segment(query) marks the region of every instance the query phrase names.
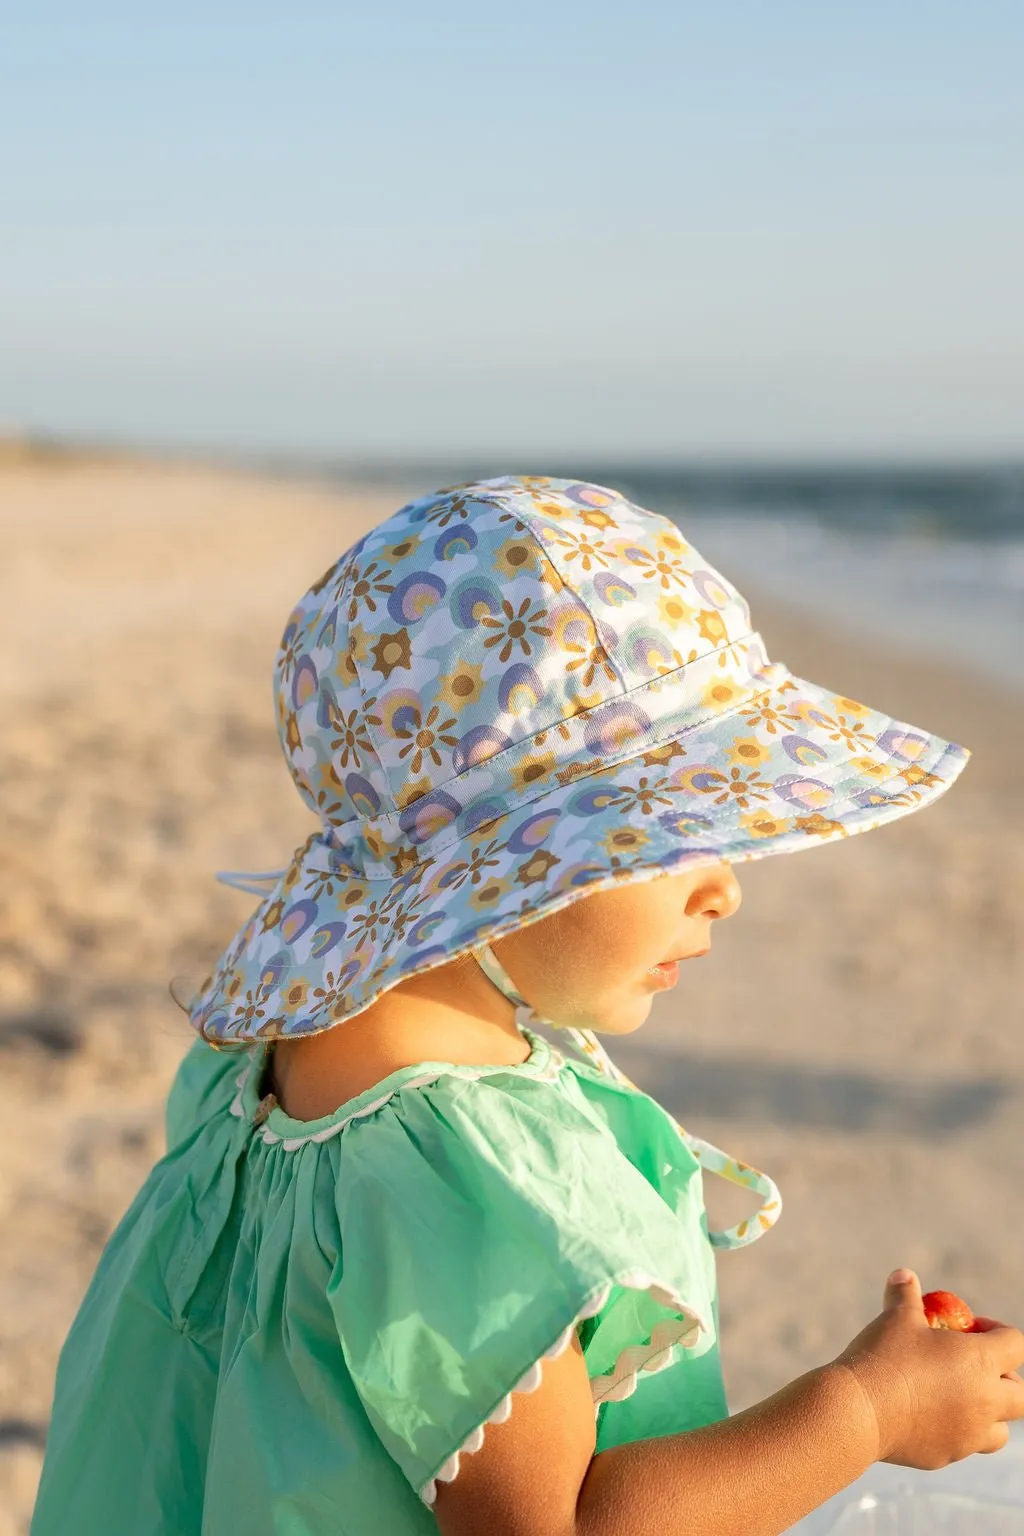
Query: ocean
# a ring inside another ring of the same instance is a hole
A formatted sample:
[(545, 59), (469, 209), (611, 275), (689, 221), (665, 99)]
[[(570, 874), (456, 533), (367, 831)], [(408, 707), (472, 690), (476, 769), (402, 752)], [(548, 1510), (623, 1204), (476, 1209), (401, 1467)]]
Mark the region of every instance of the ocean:
[(670, 477), (621, 472), (617, 481), (640, 503), (673, 517), (694, 547), (742, 588), (744, 581), (816, 616), (828, 617), (859, 633), (869, 632), (916, 654), (939, 657), (1024, 692), (1024, 466), (970, 471), (849, 471)]
[(584, 479), (621, 490), (639, 504), (671, 517), (702, 556), (743, 589), (744, 584), (862, 634), (868, 632), (911, 653), (947, 659), (988, 679), (1024, 692), (1024, 464), (949, 468), (855, 467), (819, 468), (653, 467), (627, 464), (518, 465), (454, 460), (430, 465), (316, 466), (316, 478), (383, 482), (401, 487), (409, 496), (478, 476), (525, 471)]

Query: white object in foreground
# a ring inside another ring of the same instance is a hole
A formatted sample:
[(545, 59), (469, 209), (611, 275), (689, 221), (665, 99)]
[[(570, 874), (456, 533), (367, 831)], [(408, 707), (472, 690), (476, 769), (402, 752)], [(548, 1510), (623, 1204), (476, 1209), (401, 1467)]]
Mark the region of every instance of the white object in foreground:
[(1008, 1446), (991, 1456), (973, 1456), (937, 1472), (925, 1472), (877, 1463), (853, 1484), (790, 1529), (792, 1536), (1024, 1536), (1024, 1422), (1011, 1425)]

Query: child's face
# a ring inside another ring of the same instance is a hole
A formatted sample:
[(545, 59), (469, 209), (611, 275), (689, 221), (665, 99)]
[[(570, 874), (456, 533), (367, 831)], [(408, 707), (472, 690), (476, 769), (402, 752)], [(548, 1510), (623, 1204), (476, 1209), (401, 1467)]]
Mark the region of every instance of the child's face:
[(662, 961), (692, 959), (709, 950), (713, 921), (736, 913), (743, 898), (732, 867), (724, 861), (679, 873), (605, 889), (494, 942), (493, 949), (515, 984), (542, 1016), (562, 1025), (620, 1034), (632, 1032), (647, 1019), (655, 993), (672, 983), (672, 971), (651, 972)]

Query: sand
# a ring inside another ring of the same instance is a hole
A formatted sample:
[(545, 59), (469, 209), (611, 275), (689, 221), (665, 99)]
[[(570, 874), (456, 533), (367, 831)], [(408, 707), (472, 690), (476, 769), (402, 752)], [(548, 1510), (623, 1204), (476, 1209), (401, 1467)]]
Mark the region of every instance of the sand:
[[(162, 1147), (162, 1099), (191, 1031), (166, 992), (170, 975), (200, 977), (251, 908), (253, 899), (214, 882), (214, 868), (279, 866), (313, 826), (285, 770), (274, 730), (270, 677), (277, 642), (291, 603), (341, 551), (403, 498), (357, 487), (336, 491), (170, 464), (28, 459), (0, 463), (0, 686), (5, 708), (0, 956), (0, 1057), (4, 1078), (2, 1215), (7, 1236), (0, 1260), (0, 1536), (25, 1530), (38, 1472), (58, 1349), (104, 1242)], [(720, 1262), (723, 1349), (732, 1408), (739, 1409), (839, 1351), (878, 1309), (885, 1274), (899, 1262), (918, 1267), (927, 1286), (957, 1288), (985, 1313), (1024, 1322), (1021, 1127), (1024, 1121), (1022, 773), (1024, 705), (976, 677), (908, 660), (853, 634), (830, 635), (747, 591), (770, 655), (805, 676), (968, 744), (976, 754), (959, 784), (935, 806), (870, 835), (741, 868), (745, 907), (633, 1038), (615, 1043), (615, 1059), (694, 1130), (770, 1172), (781, 1184), (786, 1210), (772, 1234)], [(733, 1219), (750, 1199), (709, 1180), (713, 1219)]]

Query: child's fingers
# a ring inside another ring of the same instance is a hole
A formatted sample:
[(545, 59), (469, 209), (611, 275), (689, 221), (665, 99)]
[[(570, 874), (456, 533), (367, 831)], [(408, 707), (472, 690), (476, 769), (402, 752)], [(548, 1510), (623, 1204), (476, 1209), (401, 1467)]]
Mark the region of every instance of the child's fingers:
[[(996, 1322), (996, 1318), (975, 1318), (975, 1324), (969, 1332), (976, 1333), (990, 1333), (994, 1329), (1005, 1329), (1010, 1326), (1009, 1322)], [(1003, 1381), (1019, 1381), (1024, 1386), (1024, 1378), (1021, 1378), (1021, 1374), (1015, 1370), (1003, 1370)]]

